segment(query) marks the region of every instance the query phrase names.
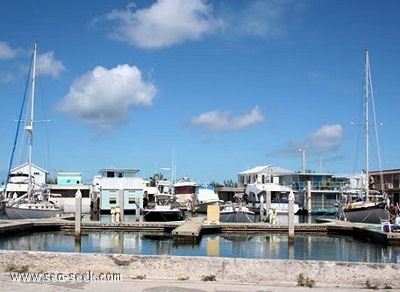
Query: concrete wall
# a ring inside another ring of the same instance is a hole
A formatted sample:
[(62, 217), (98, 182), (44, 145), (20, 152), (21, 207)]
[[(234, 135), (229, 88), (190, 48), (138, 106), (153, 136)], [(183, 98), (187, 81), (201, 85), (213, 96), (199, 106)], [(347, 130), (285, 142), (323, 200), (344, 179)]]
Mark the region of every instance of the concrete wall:
[(89, 271), (95, 273), (120, 273), (125, 280), (144, 276), (147, 280), (155, 279), (175, 280), (186, 278), (193, 280), (201, 280), (203, 276), (214, 275), (216, 281), (243, 284), (255, 284), (284, 287), (296, 287), (298, 283), (298, 278), (301, 273), (307, 278), (314, 281), (314, 287), (324, 287), (365, 289), (369, 285), (370, 287), (400, 289), (400, 282), (398, 278), (400, 274), (400, 264), (394, 264), (338, 262), (315, 261), (279, 260), (247, 259), (214, 257), (147, 256), (112, 254), (59, 253), (43, 252), (19, 251), (4, 251), (0, 252), (0, 262), (3, 272), (13, 266), (15, 270), (24, 266), (29, 272), (52, 273), (85, 273)]

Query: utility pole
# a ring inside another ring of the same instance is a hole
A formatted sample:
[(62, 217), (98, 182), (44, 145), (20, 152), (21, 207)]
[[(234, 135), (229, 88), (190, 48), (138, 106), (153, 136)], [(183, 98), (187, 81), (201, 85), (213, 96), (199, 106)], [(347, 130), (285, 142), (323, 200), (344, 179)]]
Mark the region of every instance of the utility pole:
[(300, 149), (297, 151), (301, 152), (302, 156), (302, 173), (305, 173), (306, 171), (306, 149), (304, 148)]

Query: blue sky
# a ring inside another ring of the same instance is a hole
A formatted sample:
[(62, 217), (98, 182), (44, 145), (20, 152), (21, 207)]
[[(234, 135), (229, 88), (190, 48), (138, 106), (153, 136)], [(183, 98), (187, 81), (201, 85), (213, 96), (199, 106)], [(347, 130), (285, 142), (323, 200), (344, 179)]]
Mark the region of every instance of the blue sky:
[[(200, 182), (236, 180), (238, 173), (252, 167), (270, 164), (295, 171), (301, 170), (301, 148), (306, 149), (306, 168), (317, 172), (352, 173), (361, 169), (356, 160), (358, 127), (350, 124), (362, 117), (364, 50), (369, 47), (374, 96), (378, 120), (384, 124), (379, 130), (383, 169), (399, 168), (397, 128), (399, 123), (400, 65), (400, 1), (321, 1), (313, 0), (245, 1), (167, 0), (150, 1), (88, 0), (84, 1), (14, 0), (0, 6), (0, 83), (1, 113), (0, 172), (4, 177), (8, 166), (18, 114), (24, 90), (33, 43), (38, 42), (39, 51), (35, 119), (51, 121), (35, 124), (34, 151), (33, 162), (53, 175), (58, 171), (79, 171), (89, 181), (101, 168), (140, 168), (140, 175), (145, 178), (174, 163), (177, 177), (188, 176)], [(22, 162), (26, 159), (21, 149), (15, 163)], [(371, 160), (371, 170), (377, 169), (378, 165)]]

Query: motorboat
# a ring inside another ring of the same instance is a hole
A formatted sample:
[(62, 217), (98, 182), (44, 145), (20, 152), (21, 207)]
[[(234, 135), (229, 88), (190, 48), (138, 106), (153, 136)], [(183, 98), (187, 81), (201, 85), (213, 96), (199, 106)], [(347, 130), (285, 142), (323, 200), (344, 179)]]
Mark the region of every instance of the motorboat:
[(227, 204), (223, 205), (221, 210), (220, 211), (220, 222), (253, 223), (255, 222), (256, 218), (256, 214), (247, 207), (246, 206), (241, 204), (242, 203), (236, 203), (228, 202)]
[(142, 211), (144, 221), (158, 222), (181, 221), (185, 220), (185, 211), (178, 207), (178, 206), (173, 195), (169, 194), (164, 194), (160, 193), (155, 195), (155, 199), (156, 203), (152, 206), (147, 208)]

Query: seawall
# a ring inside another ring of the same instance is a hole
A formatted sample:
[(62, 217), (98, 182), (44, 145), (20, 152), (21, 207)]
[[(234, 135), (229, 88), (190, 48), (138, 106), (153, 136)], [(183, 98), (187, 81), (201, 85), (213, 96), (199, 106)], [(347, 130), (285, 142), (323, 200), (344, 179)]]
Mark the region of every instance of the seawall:
[[(0, 263), (2, 271), (2, 279), (7, 279), (7, 275), (12, 271), (21, 271), (35, 273), (60, 273), (64, 274), (75, 273), (120, 273), (124, 282), (140, 279), (159, 281), (163, 280), (170, 281), (202, 281), (206, 275), (215, 279), (215, 283), (225, 283), (241, 285), (264, 285), (274, 287), (298, 287), (300, 274), (317, 288), (333, 288), (362, 289), (374, 287), (381, 289), (400, 289), (400, 282), (398, 278), (400, 274), (400, 264), (363, 263), (316, 261), (247, 259), (214, 257), (148, 256), (117, 254), (102, 254), (39, 252), (29, 251), (0, 251)], [(9, 284), (14, 285), (8, 276)]]

